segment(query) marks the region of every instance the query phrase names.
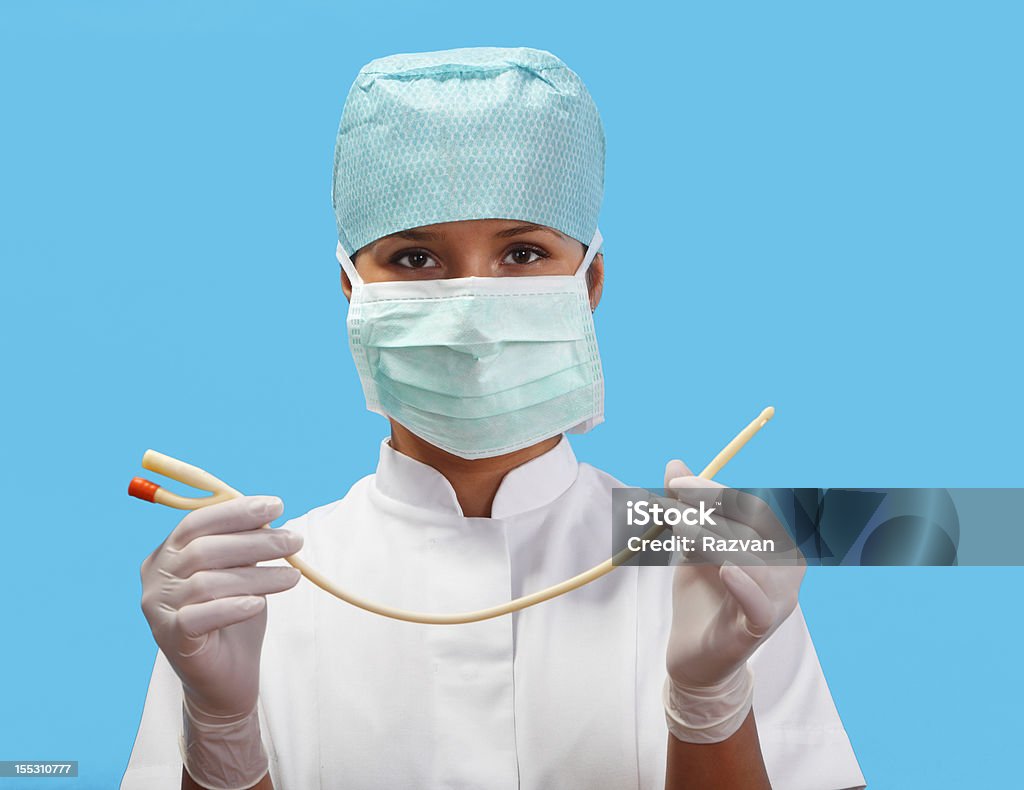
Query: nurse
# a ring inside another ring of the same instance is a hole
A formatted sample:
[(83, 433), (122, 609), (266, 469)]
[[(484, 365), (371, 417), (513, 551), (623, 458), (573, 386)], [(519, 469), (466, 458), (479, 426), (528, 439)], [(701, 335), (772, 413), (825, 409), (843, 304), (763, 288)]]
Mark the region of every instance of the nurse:
[[(797, 605), (802, 566), (622, 567), (577, 591), (506, 617), (458, 626), (422, 625), (380, 618), (341, 603), (306, 583), (280, 558), (296, 553), (355, 593), (402, 608), (445, 613), (479, 609), (555, 584), (607, 559), (615, 478), (576, 460), (565, 433), (588, 431), (603, 420), (603, 381), (592, 317), (603, 293), (604, 263), (597, 221), (603, 191), (604, 135), (596, 106), (577, 75), (547, 51), (488, 47), (388, 56), (364, 66), (348, 94), (337, 137), (333, 192), (350, 344), (368, 407), (391, 423), (375, 473), (359, 481), (341, 498), (269, 531), (258, 528), (283, 513), (277, 497), (246, 497), (189, 513), (142, 565), (143, 609), (159, 647), (142, 720), (122, 788), (558, 788), (757, 788), (837, 790), (865, 785)], [(682, 461), (668, 463), (664, 483), (683, 499), (699, 484)]]

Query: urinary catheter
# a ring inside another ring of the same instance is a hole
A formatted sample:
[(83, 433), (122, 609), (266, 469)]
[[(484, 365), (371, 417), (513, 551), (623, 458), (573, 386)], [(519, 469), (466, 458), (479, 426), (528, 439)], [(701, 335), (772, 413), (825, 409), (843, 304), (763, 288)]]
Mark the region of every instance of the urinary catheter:
[[(310, 581), (328, 593), (353, 606), (387, 618), (425, 624), (460, 624), (481, 621), (518, 611), (575, 590), (609, 573), (617, 566), (625, 563), (638, 552), (624, 549), (613, 557), (582, 573), (548, 588), (482, 610), (459, 613), (429, 613), (405, 610), (366, 600), (337, 586), (295, 554), (283, 558)], [(192, 510), (230, 500), (243, 495), (205, 470), (150, 449), (143, 455), (142, 466), (146, 469), (201, 490), (208, 491), (212, 496), (188, 497), (175, 494), (148, 480), (137, 477), (130, 482), (128, 493), (133, 496), (177, 509)], [(774, 416), (774, 407), (767, 407), (734, 438), (697, 476), (709, 480)], [(653, 539), (667, 527), (658, 524), (643, 535), (641, 539)]]

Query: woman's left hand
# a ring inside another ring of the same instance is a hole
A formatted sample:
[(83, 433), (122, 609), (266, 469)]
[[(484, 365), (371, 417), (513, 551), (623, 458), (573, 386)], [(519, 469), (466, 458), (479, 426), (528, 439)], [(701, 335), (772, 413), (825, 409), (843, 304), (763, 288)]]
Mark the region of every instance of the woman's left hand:
[[(673, 589), (673, 619), (667, 654), (668, 683), (664, 692), (671, 732), (682, 740), (703, 743), (724, 740), (739, 727), (751, 707), (753, 680), (746, 661), (795, 609), (807, 564), (768, 505), (756, 497), (695, 476), (682, 461), (672, 461), (666, 466), (665, 485), (667, 496), (693, 506), (703, 505), (715, 507), (715, 526), (676, 529), (696, 539), (697, 548), (676, 568)], [(727, 540), (773, 540), (774, 551), (702, 551), (704, 536)]]

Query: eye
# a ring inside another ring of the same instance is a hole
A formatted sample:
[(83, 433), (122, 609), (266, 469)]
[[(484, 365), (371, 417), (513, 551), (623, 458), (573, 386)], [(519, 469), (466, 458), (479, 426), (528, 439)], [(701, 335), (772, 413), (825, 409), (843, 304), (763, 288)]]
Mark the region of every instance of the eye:
[(421, 250), (410, 250), (402, 253), (393, 257), (390, 262), (401, 267), (412, 269), (420, 269), (435, 268), (439, 266), (437, 262), (428, 252)]
[(514, 248), (508, 252), (505, 258), (502, 262), (506, 264), (519, 265), (531, 264), (550, 256), (539, 248), (524, 246), (520, 246)]

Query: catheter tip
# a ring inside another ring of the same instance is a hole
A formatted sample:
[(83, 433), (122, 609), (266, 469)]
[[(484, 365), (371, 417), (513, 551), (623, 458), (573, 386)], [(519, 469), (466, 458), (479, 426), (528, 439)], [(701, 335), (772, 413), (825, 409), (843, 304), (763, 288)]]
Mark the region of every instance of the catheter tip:
[(157, 491), (160, 487), (156, 484), (143, 478), (135, 477), (131, 481), (128, 490), (129, 495), (150, 502), (155, 502), (155, 496)]
[(770, 406), (764, 409), (759, 416), (759, 418), (763, 423), (769, 421), (774, 416), (775, 412), (774, 407)]

